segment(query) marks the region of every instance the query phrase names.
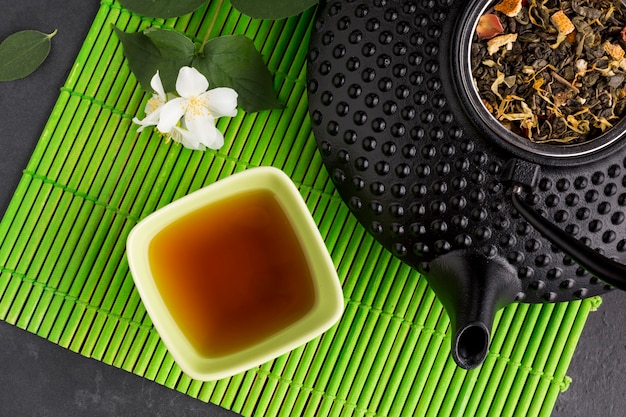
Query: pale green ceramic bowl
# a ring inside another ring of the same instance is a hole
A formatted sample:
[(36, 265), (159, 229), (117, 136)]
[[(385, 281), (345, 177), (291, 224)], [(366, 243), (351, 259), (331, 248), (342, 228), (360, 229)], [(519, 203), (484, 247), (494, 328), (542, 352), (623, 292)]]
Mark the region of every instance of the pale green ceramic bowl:
[[(288, 176), (278, 169), (271, 167), (258, 167), (235, 174), (177, 200), (153, 213), (134, 227), (127, 240), (127, 257), (133, 278), (142, 300), (153, 323), (168, 350), (181, 369), (192, 378), (205, 381), (225, 378), (255, 367), (290, 351), (321, 335), (338, 321), (343, 311), (343, 295), (336, 271), (324, 242), (308, 209), (298, 190)], [(267, 190), (272, 192), (289, 219), (305, 255), (312, 276), (315, 295), (313, 308), (297, 321), (250, 347), (230, 355), (212, 358), (201, 355), (191, 344), (168, 309), (159, 291), (152, 275), (148, 255), (148, 248), (152, 238), (169, 224), (191, 212), (214, 202), (255, 190)]]

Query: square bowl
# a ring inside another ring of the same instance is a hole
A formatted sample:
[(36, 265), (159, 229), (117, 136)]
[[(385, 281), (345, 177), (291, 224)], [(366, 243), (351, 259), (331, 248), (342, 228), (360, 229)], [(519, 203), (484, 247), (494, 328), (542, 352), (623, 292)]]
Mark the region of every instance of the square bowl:
[(343, 294), (334, 265), (312, 216), (298, 190), (288, 176), (276, 167), (260, 167), (246, 170), (216, 182), (177, 200), (156, 211), (137, 224), (129, 234), (126, 246), (130, 270), (139, 294), (154, 325), (165, 345), (180, 368), (192, 378), (205, 381), (221, 379), (255, 367), (279, 356), (319, 336), (338, 321), (343, 311)]

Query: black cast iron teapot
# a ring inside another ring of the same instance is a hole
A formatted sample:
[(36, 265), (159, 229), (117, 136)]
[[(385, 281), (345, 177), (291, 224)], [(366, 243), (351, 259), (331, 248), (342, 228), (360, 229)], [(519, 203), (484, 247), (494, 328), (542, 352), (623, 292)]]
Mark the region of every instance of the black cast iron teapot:
[(622, 121), (605, 134), (583, 145), (561, 146), (536, 144), (517, 138), (492, 118), (481, 104), (473, 85), (469, 65), (470, 44), (478, 18), (490, 4), (487, 0), (346, 0), (321, 3), (311, 35), (308, 69), (308, 99), (314, 134), (325, 164), (339, 192), (361, 224), (388, 250), (425, 275), (450, 316), (452, 329), (452, 355), (459, 366), (468, 369), (481, 365), (487, 353), (493, 319), (496, 310), (512, 302), (542, 303), (577, 300), (626, 286), (626, 121)]

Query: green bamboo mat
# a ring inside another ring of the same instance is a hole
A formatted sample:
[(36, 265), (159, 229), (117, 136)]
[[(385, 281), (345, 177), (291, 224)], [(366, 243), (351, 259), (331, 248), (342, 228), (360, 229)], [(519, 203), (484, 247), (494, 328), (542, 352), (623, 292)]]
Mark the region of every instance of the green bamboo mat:
[[(491, 350), (483, 366), (470, 372), (457, 368), (449, 356), (448, 317), (423, 278), (391, 256), (364, 231), (339, 198), (322, 164), (311, 133), (305, 90), (305, 55), (313, 12), (278, 22), (252, 20), (231, 9), (228, 1), (219, 10), (215, 1), (190, 16), (168, 20), (150, 20), (131, 14), (117, 3), (104, 0), (0, 226), (0, 318), (72, 350), (248, 416), (302, 415), (307, 416), (523, 416), (550, 415), (558, 394), (568, 386), (566, 371), (587, 316), (599, 299), (545, 306), (512, 305), (497, 315)], [(139, 220), (165, 204), (235, 172), (263, 164), (281, 168), (295, 181), (318, 225), (337, 268), (344, 291), (346, 307), (342, 320), (323, 336), (271, 362), (228, 379), (207, 383), (192, 380), (181, 372), (164, 347), (137, 294), (125, 258), (125, 237)], [(150, 131), (138, 135), (130, 119), (143, 109), (146, 98), (131, 75), (111, 25), (130, 32), (153, 26), (171, 27), (200, 39), (217, 12), (213, 34), (245, 34), (253, 39), (275, 77), (275, 86), (286, 109), (220, 120), (218, 126), (225, 134), (225, 146), (219, 151), (193, 152), (174, 144), (166, 144)]]

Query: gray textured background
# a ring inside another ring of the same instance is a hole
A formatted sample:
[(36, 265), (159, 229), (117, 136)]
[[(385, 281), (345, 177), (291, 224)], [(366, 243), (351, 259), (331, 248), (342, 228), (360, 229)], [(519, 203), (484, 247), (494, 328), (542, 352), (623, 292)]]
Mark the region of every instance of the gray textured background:
[[(0, 321), (0, 416), (65, 416), (134, 416), (230, 416), (234, 414), (212, 405), (204, 403), (129, 373), (81, 356)], [(24, 0), (19, 1), (0, 0), (0, 41), (17, 30), (34, 29), (49, 33), (58, 28), (50, 56), (39, 70), (24, 80), (0, 84), (0, 214), (4, 212), (48, 117), (99, 6), (99, 1), (70, 0), (65, 1)], [(622, 417), (626, 415), (626, 293), (614, 292), (605, 296), (600, 310), (591, 314), (568, 374), (574, 379), (569, 390), (561, 394), (552, 417), (585, 417), (589, 416)]]

